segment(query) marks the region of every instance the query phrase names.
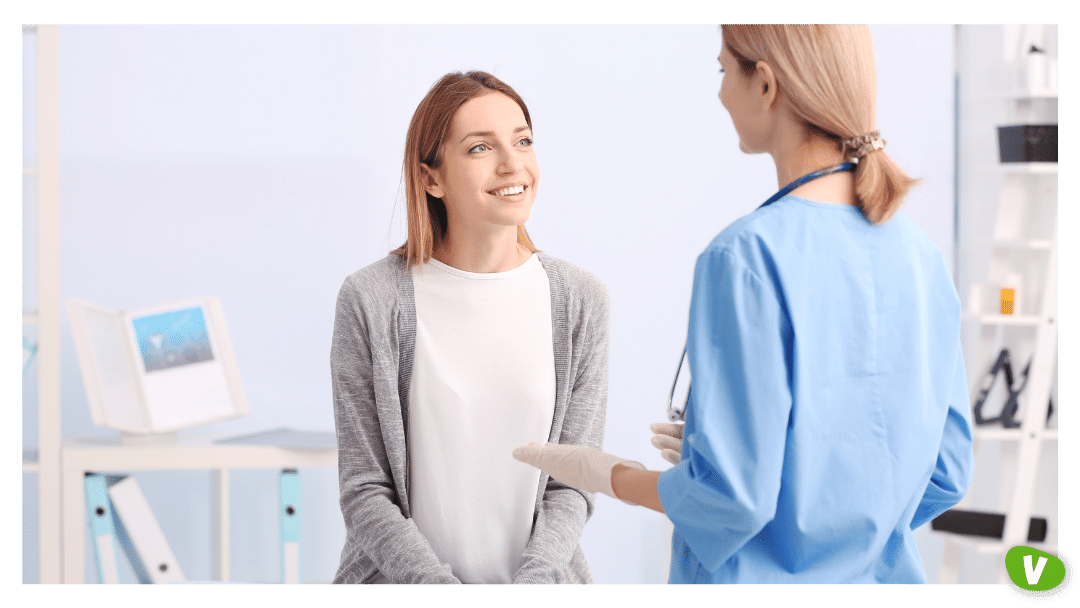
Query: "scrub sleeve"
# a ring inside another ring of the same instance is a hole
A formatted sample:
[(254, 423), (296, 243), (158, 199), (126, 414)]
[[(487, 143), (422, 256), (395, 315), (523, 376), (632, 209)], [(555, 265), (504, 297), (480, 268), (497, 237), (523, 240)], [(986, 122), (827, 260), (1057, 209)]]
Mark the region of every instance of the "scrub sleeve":
[(658, 476), (658, 492), (666, 513), (703, 568), (712, 571), (720, 567), (773, 518), (780, 489), (787, 427), (792, 403), (789, 380), (792, 328), (771, 281), (754, 274), (743, 260), (727, 249), (710, 248), (700, 255), (696, 264), (689, 325), (688, 347), (692, 384), (680, 463)]

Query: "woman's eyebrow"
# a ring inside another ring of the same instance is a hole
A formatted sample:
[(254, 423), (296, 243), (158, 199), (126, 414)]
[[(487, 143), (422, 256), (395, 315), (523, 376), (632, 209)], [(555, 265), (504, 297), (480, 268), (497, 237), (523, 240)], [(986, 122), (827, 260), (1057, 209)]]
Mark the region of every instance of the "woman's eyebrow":
[[(463, 142), (470, 137), (491, 137), (497, 135), (491, 131), (483, 131), (481, 132), (471, 132), (465, 135), (459, 142), (459, 143)], [(519, 126), (514, 131), (515, 134), (524, 131), (530, 130), (530, 127), (526, 126)]]

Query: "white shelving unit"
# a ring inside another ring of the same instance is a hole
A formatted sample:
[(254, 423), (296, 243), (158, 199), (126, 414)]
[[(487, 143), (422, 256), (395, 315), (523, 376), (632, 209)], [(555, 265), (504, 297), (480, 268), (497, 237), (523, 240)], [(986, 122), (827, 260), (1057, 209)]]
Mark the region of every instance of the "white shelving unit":
[[(985, 283), (970, 288), (964, 322), (975, 327), (978, 335), (975, 351), (966, 354), (973, 403), (988, 371), (1004, 347), (1009, 350), (1015, 385), (1020, 383), (1024, 368), (1030, 363), (1026, 384), (1018, 399), (1017, 428), (1003, 428), (999, 423), (974, 427), (976, 473), (991, 462), (981, 457), (986, 451), (1000, 467), (998, 499), (992, 510), (1005, 515), (1005, 528), (1001, 539), (972, 537), (946, 533), (939, 582), (957, 582), (964, 551), (995, 555), (998, 571), (990, 574), (999, 582), (1008, 582), (1002, 556), (1010, 548), (1022, 544), (1055, 553), (1055, 543), (1028, 541), (1028, 528), (1032, 515), (1049, 517), (1049, 527), (1057, 526), (1056, 513), (1033, 513), (1041, 453), (1048, 443), (1058, 441), (1058, 431), (1049, 420), (1048, 406), (1052, 399), (1056, 415), (1061, 406), (1056, 396), (1058, 252), (1057, 247), (1057, 163), (1049, 162), (1005, 163), (978, 169), (979, 176), (996, 175), (1001, 185)], [(1028, 90), (993, 96), (988, 102), (1005, 104), (1006, 124), (1049, 124), (1047, 117), (1037, 115), (1056, 102), (1056, 93), (1045, 89)], [(984, 415), (995, 416), (1008, 394), (1000, 375), (984, 406)], [(1017, 287), (1013, 313), (1004, 315), (1000, 288)], [(974, 487), (956, 509), (989, 510), (970, 506)], [(1005, 65), (1019, 66), (1023, 57), (1015, 57)], [(1021, 34), (1021, 48), (1028, 49)]]
[(272, 445), (234, 445), (215, 443), (213, 436), (183, 436), (174, 441), (136, 445), (125, 444), (120, 441), (83, 438), (68, 438), (64, 440), (63, 488), (64, 492), (63, 524), (64, 538), (63, 583), (84, 583), (86, 512), (82, 489), (85, 472), (114, 472), (186, 470), (200, 469), (212, 471), (211, 524), (211, 567), (213, 580), (223, 582), (230, 582), (230, 509), (229, 490), (231, 470), (270, 468), (281, 469), (296, 469), (308, 467), (334, 467), (337, 463), (337, 448), (294, 450)]
[(209, 436), (180, 437), (170, 441), (135, 445), (116, 440), (63, 437), (61, 422), (61, 371), (60, 344), (61, 310), (59, 280), (59, 50), (57, 25), (24, 26), (25, 34), (36, 36), (37, 56), (36, 75), (37, 159), (24, 159), (23, 176), (37, 181), (37, 255), (38, 309), (23, 311), (23, 325), (36, 325), (38, 339), (36, 357), (38, 396), (37, 408), (38, 446), (24, 446), (22, 471), (38, 476), (39, 583), (84, 583), (86, 562), (85, 536), (87, 532), (83, 478), (85, 472), (110, 473), (199, 469), (212, 471), (212, 572), (216, 581), (230, 581), (229, 472), (234, 469), (336, 467), (337, 448), (292, 449), (273, 445), (222, 445)]
[(23, 324), (37, 326), (37, 343), (38, 401), (37, 406), (38, 446), (23, 451), (23, 472), (38, 474), (39, 528), (39, 580), (43, 583), (61, 583), (61, 503), (61, 450), (59, 246), (59, 50), (57, 25), (24, 26), (24, 31), (35, 36), (37, 49), (36, 125), (37, 155), (32, 166), (25, 164), (31, 159), (24, 159), (23, 176), (37, 182), (37, 253), (38, 309), (23, 312)]

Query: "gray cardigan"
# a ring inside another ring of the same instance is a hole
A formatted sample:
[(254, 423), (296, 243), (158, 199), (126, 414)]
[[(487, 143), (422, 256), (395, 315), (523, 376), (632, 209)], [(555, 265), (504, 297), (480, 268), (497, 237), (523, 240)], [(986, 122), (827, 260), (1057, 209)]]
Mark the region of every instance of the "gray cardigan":
[[(392, 254), (346, 277), (338, 295), (331, 351), (332, 390), (339, 452), (340, 503), (348, 534), (334, 582), (457, 583), (448, 564), (441, 563), (410, 517), (408, 466), (408, 397), (416, 334), (415, 304), (412, 280), (403, 256)], [(607, 290), (597, 278), (576, 266), (540, 253), (539, 257), (550, 279), (556, 399), (549, 441), (602, 448), (607, 390), (609, 312)], [(532, 533), (513, 583), (589, 583), (593, 581), (578, 540), (594, 509), (595, 495), (566, 486), (541, 474), (536, 496)]]

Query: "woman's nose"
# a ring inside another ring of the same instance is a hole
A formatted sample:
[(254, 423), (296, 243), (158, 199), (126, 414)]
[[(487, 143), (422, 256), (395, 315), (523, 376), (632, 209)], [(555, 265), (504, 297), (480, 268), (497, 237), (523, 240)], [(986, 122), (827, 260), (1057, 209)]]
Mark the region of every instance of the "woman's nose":
[(499, 160), (498, 171), (502, 174), (511, 174), (517, 172), (519, 165), (518, 161), (513, 151), (501, 152)]

